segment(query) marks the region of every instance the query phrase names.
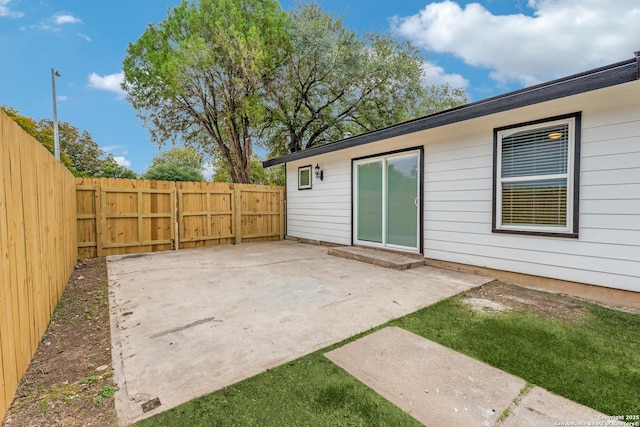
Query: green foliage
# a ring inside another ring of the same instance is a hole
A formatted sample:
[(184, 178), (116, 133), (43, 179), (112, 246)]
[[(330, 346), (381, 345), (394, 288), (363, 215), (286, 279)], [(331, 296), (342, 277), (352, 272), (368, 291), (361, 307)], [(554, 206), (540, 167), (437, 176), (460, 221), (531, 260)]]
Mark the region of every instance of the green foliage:
[(137, 174), (129, 168), (119, 165), (115, 160), (111, 154), (101, 163), (99, 169), (95, 177), (104, 178), (124, 178), (135, 179), (137, 178)]
[(418, 108), (418, 116), (422, 116), (457, 107), (468, 102), (465, 90), (461, 88), (454, 88), (447, 84), (441, 85), (429, 85), (427, 88), (427, 92), (428, 96), (420, 101)]
[(253, 127), (263, 119), (264, 107), (260, 94), (265, 83), (272, 79), (272, 73), (286, 51), (285, 15), (276, 0), (201, 0), (197, 2), (185, 1), (169, 11), (167, 19), (158, 24), (151, 24), (137, 41), (129, 46), (123, 64), (125, 78), (123, 86), (127, 91), (127, 98), (150, 131), (152, 140), (160, 145), (177, 139), (208, 154), (219, 153), (224, 158), (233, 182), (249, 182)]
[[(31, 118), (21, 115), (19, 111), (11, 107), (3, 105), (0, 109), (5, 113), (24, 130), (44, 145), (53, 153), (53, 145), (50, 147), (43, 143), (42, 137), (40, 134), (41, 131), (36, 121)], [(52, 140), (50, 144), (53, 144)]]
[(280, 155), (305, 149), (342, 139), (346, 132), (354, 135), (395, 124), (445, 108), (459, 105), (467, 100), (463, 90), (424, 86), (424, 66), (426, 59), (413, 44), (396, 40), (392, 35), (383, 33), (368, 33), (360, 37), (353, 31), (345, 27), (342, 20), (323, 11), (317, 3), (300, 4), (290, 14), (291, 24), (289, 28), (293, 52), (279, 69), (277, 77), (268, 87), (268, 114), (262, 128), (262, 136), (271, 155)]
[(144, 179), (174, 181), (191, 181), (196, 182), (205, 181), (202, 174), (203, 164), (203, 156), (194, 149), (183, 147), (174, 147), (170, 149), (162, 152), (155, 156), (150, 167), (141, 177)]
[[(265, 169), (262, 164), (262, 160), (258, 156), (254, 154), (250, 161), (250, 184), (257, 184), (274, 185), (285, 186), (285, 172), (284, 165), (282, 165)], [(233, 182), (228, 170), (220, 157), (218, 157), (211, 163), (214, 169), (213, 180), (215, 182)]]
[[(60, 151), (70, 160), (70, 165), (69, 169), (77, 176), (93, 176), (98, 172), (101, 162), (100, 158), (105, 154), (87, 131), (82, 131), (66, 122), (58, 122)], [(38, 124), (41, 129), (53, 140), (53, 121), (48, 119), (41, 119)]]
[(119, 387), (108, 384), (107, 384), (102, 387), (102, 388), (100, 392), (100, 396), (104, 398), (109, 398), (114, 396), (115, 392), (119, 390)]
[[(76, 127), (66, 122), (59, 122), (58, 125), (61, 162), (76, 176), (90, 177), (98, 174), (102, 162), (99, 158), (105, 154), (87, 131), (81, 131)], [(22, 115), (15, 109), (5, 106), (0, 106), (0, 108), (29, 134), (42, 144), (50, 153), (54, 154), (54, 138), (53, 121), (49, 119), (42, 119), (37, 122), (33, 119)]]
[(160, 165), (151, 167), (139, 178), (153, 180), (173, 181), (194, 182), (201, 182), (205, 180), (200, 172), (193, 170), (184, 169), (174, 164), (169, 164), (165, 165)]
[(256, 138), (267, 147), (271, 155), (280, 155), (339, 140), (348, 132), (354, 135), (462, 104), (466, 100), (463, 90), (436, 86), (427, 87), (424, 82), (424, 66), (426, 59), (413, 44), (396, 40), (391, 34), (371, 33), (359, 37), (355, 32), (345, 27), (342, 20), (324, 12), (316, 3), (301, 4), (287, 16), (275, 0), (201, 0), (197, 2), (183, 0), (179, 6), (169, 10), (167, 18), (159, 24), (151, 24), (137, 41), (129, 45), (123, 64), (124, 82), (127, 98), (150, 131), (152, 141), (160, 145), (179, 141), (205, 154), (219, 157), (232, 182), (269, 181), (252, 166), (253, 143)]
[[(53, 155), (55, 149), (54, 144), (53, 128), (41, 127), (40, 124), (33, 119), (20, 114), (19, 111), (11, 107), (5, 106), (0, 106), (0, 110), (4, 111), (12, 119), (25, 131), (39, 142)], [(60, 156), (61, 162), (66, 166), (71, 169), (72, 164), (65, 152), (61, 149)], [(59, 130), (61, 126), (59, 122)]]

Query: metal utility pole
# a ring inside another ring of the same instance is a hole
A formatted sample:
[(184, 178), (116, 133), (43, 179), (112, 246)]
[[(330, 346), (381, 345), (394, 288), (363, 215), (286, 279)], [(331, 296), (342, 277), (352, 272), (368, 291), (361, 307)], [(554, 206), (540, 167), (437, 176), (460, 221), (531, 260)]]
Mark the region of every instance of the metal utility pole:
[(61, 75), (58, 71), (53, 68), (51, 70), (52, 87), (53, 101), (53, 112), (54, 134), (54, 145), (55, 157), (59, 162), (60, 160), (59, 135), (58, 131), (57, 108), (56, 92), (55, 77), (60, 77)]

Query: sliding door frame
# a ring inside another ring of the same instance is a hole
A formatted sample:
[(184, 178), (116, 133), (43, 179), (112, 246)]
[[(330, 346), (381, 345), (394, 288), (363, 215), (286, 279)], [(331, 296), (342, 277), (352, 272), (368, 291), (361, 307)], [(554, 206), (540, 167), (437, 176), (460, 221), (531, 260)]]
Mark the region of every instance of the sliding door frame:
[[(393, 245), (371, 245), (371, 247), (415, 253), (424, 254), (424, 146), (417, 146), (404, 149), (373, 154), (351, 159), (351, 245), (357, 244), (356, 239), (357, 228), (356, 207), (357, 201), (356, 199), (357, 191), (355, 179), (356, 177), (356, 167), (357, 163), (370, 159), (372, 160), (405, 153), (416, 152), (418, 155), (419, 172), (418, 177), (418, 210), (417, 239), (418, 237), (417, 251), (404, 249)], [(383, 182), (383, 199), (386, 197), (384, 189), (386, 186)], [(383, 234), (383, 242), (385, 239)]]

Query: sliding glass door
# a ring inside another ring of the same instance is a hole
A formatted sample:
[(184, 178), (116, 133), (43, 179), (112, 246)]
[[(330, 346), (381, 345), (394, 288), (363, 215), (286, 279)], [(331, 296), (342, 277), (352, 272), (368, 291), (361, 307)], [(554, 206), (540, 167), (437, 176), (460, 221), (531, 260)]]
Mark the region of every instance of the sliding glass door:
[(393, 248), (415, 252), (419, 252), (420, 202), (420, 151), (413, 151), (354, 161), (354, 243), (363, 245)]

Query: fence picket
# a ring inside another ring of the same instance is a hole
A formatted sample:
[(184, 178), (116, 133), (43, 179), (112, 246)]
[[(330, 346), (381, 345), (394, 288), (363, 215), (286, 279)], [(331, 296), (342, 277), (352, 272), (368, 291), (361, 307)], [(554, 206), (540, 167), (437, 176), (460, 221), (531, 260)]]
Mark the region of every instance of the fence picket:
[(78, 178), (76, 182), (78, 206), (78, 258), (118, 254), (160, 251), (265, 240), (280, 240), (284, 238), (284, 188), (274, 186), (202, 182), (198, 183), (135, 180), (97, 179)]
[(0, 112), (0, 318), (0, 419), (4, 417), (12, 401), (19, 382), (25, 372), (72, 272), (78, 254), (75, 188), (75, 180), (66, 167), (56, 160), (41, 144), (28, 134), (4, 112)]
[[(165, 250), (260, 240), (278, 240), (284, 237), (284, 187), (257, 186), (219, 183), (181, 183), (120, 179), (76, 178), (37, 141), (23, 130), (5, 112), (0, 112), (0, 418), (4, 418), (22, 378), (66, 286), (77, 259), (115, 254)], [(205, 193), (204, 204), (191, 206), (184, 197)]]

